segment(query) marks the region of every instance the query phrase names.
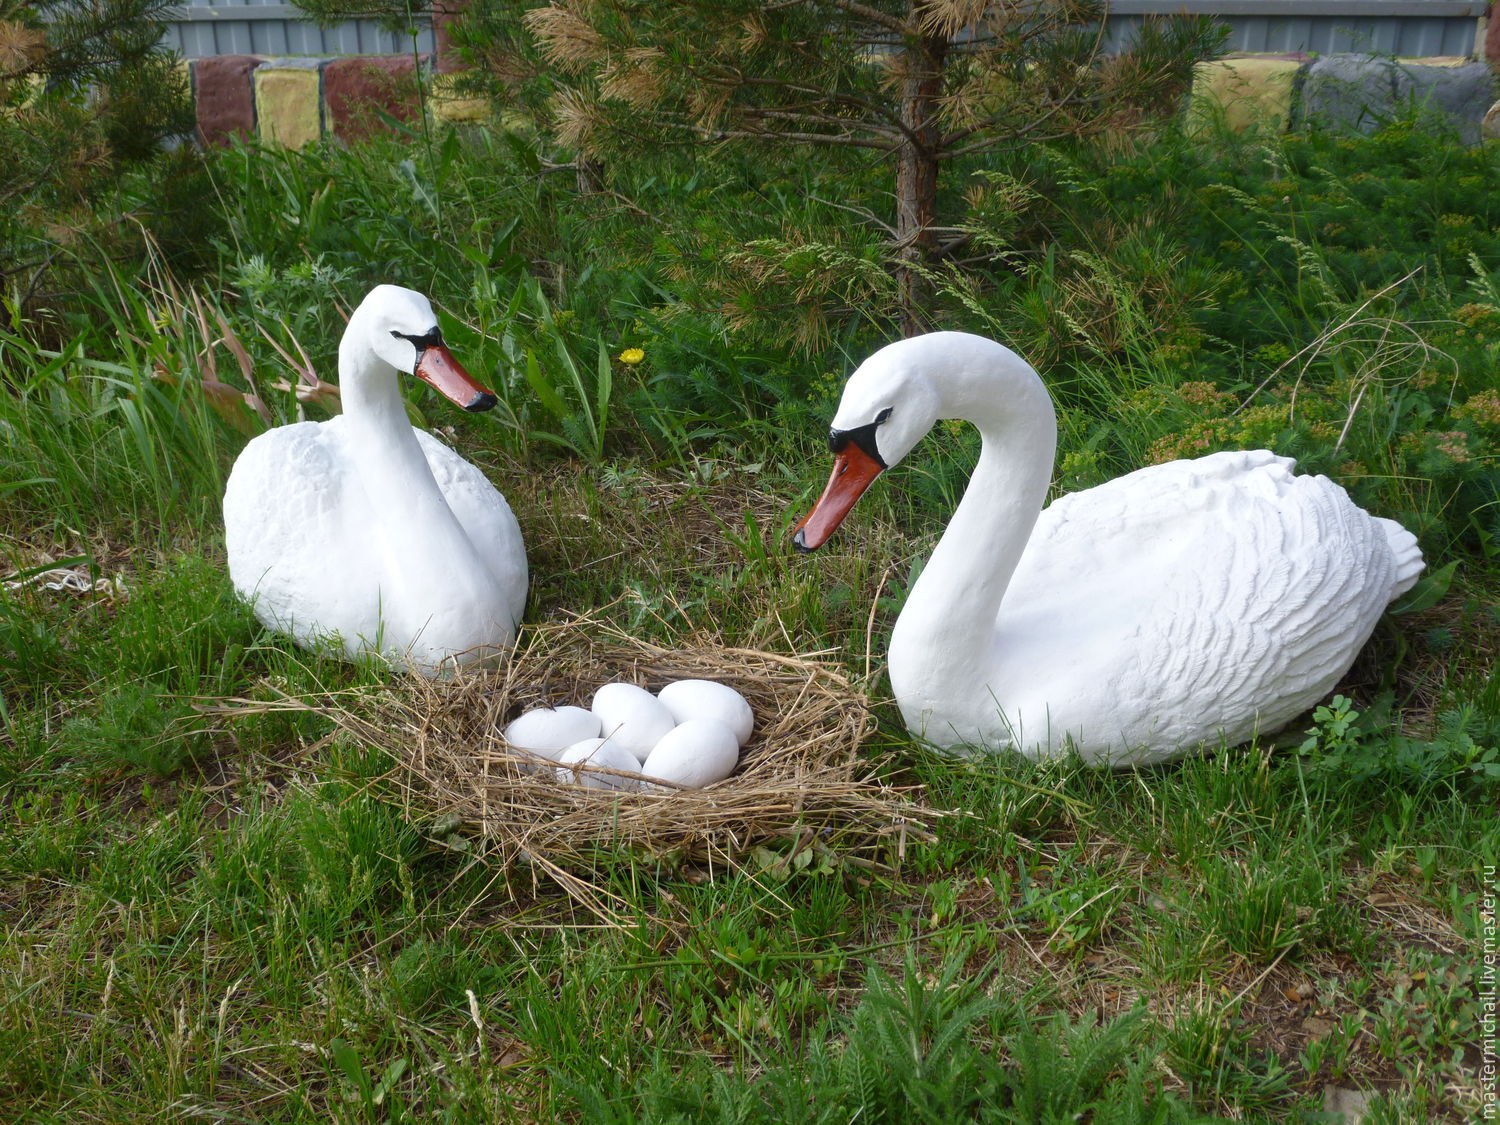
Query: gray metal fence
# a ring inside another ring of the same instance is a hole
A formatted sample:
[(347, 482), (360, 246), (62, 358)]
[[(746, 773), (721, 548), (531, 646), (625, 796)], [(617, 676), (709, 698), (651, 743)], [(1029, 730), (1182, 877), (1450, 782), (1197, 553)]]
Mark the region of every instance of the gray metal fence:
[[(186, 59), (231, 54), (343, 56), (409, 53), (412, 49), (412, 36), (390, 33), (371, 20), (354, 20), (324, 29), (304, 18), (301, 10), (290, 4), (259, 3), (254, 0), (188, 0), (169, 21), (164, 43)], [(433, 50), (433, 34), (428, 22), (420, 19), (416, 48), (423, 53)]]
[(1328, 54), (1346, 52), (1385, 54), (1408, 58), (1481, 54), (1484, 45), (1476, 39), (1489, 3), (1466, 0), (1115, 0), (1110, 7), (1112, 40), (1122, 40), (1147, 15), (1186, 11), (1220, 17), (1230, 27), (1229, 50), (1243, 52)]
[[(1186, 11), (1220, 16), (1231, 28), (1229, 50), (1252, 52), (1367, 52), (1408, 57), (1463, 56), (1476, 53), (1476, 35), (1489, 4), (1467, 0), (1114, 0), (1110, 8), (1110, 39), (1123, 42), (1146, 15)], [(301, 18), (300, 10), (289, 4), (260, 3), (255, 0), (188, 0), (170, 23), (165, 43), (189, 59), (222, 54), (303, 55), (356, 55), (410, 52), (412, 38), (387, 32), (372, 21), (352, 21), (325, 29)], [(423, 22), (416, 40), (419, 51), (433, 50), (432, 30)]]

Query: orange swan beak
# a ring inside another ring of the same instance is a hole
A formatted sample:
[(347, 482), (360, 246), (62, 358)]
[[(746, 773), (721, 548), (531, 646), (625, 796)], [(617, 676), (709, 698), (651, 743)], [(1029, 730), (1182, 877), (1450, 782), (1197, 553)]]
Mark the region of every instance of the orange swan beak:
[(433, 387), (456, 405), (469, 412), (481, 412), (496, 406), (497, 396), (476, 382), (458, 362), (444, 344), (436, 343), (422, 347), (413, 373)]
[(854, 441), (850, 441), (836, 454), (832, 473), (825, 489), (811, 511), (793, 530), (793, 545), (801, 551), (812, 551), (824, 544), (842, 522), (858, 499), (885, 467)]

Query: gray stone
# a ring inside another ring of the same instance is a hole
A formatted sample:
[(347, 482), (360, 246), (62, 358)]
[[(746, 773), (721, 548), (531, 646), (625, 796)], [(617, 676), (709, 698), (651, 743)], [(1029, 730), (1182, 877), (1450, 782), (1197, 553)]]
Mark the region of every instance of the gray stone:
[(1466, 143), (1479, 143), (1482, 122), (1494, 99), (1494, 83), (1488, 64), (1481, 62), (1442, 66), (1400, 62), (1391, 58), (1359, 54), (1334, 54), (1317, 59), (1307, 68), (1301, 85), (1298, 121), (1368, 134), (1395, 116), (1406, 114), (1414, 103), (1444, 122)]
[(1335, 54), (1318, 58), (1304, 72), (1300, 95), (1298, 120), (1319, 126), (1371, 133), (1391, 112), (1396, 100), (1399, 70), (1391, 60), (1362, 55)]
[(1331, 1086), (1325, 1086), (1323, 1111), (1346, 1125), (1357, 1125), (1365, 1119), (1372, 1107), (1374, 1096), (1371, 1092)]
[(327, 63), (332, 61), (332, 57), (309, 56), (283, 56), (264, 59), (262, 66), (269, 69), (319, 70)]
[(1412, 81), (1411, 98), (1447, 119), (1466, 143), (1475, 144), (1480, 140), (1482, 122), (1495, 98), (1493, 74), (1488, 63), (1475, 61), (1458, 66), (1407, 65), (1405, 69)]

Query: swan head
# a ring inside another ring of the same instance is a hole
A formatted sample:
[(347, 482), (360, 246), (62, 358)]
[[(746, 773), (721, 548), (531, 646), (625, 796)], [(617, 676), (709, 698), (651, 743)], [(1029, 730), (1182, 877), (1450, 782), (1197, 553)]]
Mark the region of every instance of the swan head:
[(822, 545), (834, 532), (862, 494), (880, 473), (902, 460), (938, 420), (942, 412), (940, 395), (927, 373), (932, 337), (918, 337), (888, 345), (867, 358), (848, 379), (830, 429), (829, 446), (835, 457), (829, 482), (814, 508), (793, 530), (793, 543), (799, 550), (810, 551)]
[(470, 376), (445, 345), (435, 314), (428, 299), (416, 291), (389, 284), (374, 287), (350, 319), (350, 331), (360, 330), (369, 347), (379, 359), (398, 371), (415, 375), (464, 410), (477, 413), (492, 408), (497, 402), (496, 396)]

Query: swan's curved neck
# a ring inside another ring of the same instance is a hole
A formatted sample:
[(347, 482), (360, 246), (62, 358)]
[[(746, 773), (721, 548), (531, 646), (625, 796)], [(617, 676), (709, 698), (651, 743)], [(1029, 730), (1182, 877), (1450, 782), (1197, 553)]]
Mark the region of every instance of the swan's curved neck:
[(941, 415), (971, 421), (981, 433), (981, 455), (960, 504), (907, 599), (892, 635), (891, 684), (903, 707), (931, 699), (974, 698), (986, 689), (997, 613), (1047, 494), (1055, 454), (1056, 424), (1052, 401), (1039, 377), (1017, 357), (982, 374), (968, 377), (971, 385), (943, 398), (952, 405)]
[[(442, 604), (470, 606), (476, 614), (492, 601), (493, 575), (437, 483), (415, 431), (408, 421), (394, 368), (379, 357), (353, 323), (340, 346), (339, 367), (345, 424), (351, 441), (352, 465), (366, 494), (373, 524), (367, 529), (381, 575), (382, 618), (405, 636), (425, 636), (433, 602), (430, 590), (435, 585), (443, 589)], [(447, 641), (446, 633), (432, 642), (440, 647)]]
[(419, 510), (426, 510), (434, 499), (448, 512), (407, 415), (394, 368), (376, 354), (353, 323), (341, 342), (339, 353), (340, 393), (347, 425), (362, 455), (357, 465), (378, 511), (416, 501)]

